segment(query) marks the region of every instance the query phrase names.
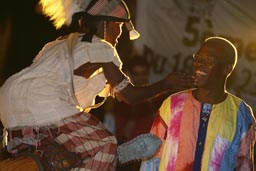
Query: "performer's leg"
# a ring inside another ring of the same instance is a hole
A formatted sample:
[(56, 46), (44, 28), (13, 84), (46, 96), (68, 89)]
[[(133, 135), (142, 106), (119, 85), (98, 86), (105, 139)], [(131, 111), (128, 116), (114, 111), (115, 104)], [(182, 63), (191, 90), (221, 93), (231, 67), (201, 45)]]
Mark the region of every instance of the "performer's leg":
[(79, 114), (72, 117), (65, 118), (62, 122), (59, 128), (60, 133), (55, 140), (60, 144), (64, 145), (69, 151), (79, 153), (83, 161), (81, 168), (83, 168), (86, 170), (100, 171), (104, 171), (113, 170), (115, 166), (115, 159), (116, 155), (117, 143), (116, 138), (107, 131), (103, 125), (97, 118), (90, 114), (85, 113)]

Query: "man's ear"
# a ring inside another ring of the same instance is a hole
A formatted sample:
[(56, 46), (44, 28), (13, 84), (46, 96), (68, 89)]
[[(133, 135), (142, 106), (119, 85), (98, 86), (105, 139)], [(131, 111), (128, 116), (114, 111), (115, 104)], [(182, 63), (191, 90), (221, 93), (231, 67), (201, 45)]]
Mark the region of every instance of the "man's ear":
[(226, 66), (224, 70), (224, 75), (228, 76), (229, 75), (230, 75), (233, 69), (233, 65), (231, 64), (230, 64)]

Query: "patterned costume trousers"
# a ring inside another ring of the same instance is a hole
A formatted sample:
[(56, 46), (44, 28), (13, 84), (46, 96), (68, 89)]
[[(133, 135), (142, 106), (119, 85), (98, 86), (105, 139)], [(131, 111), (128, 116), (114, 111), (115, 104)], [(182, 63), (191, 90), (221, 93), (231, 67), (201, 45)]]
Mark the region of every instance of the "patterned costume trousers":
[(59, 126), (58, 131), (58, 136), (54, 139), (57, 143), (62, 145), (69, 151), (74, 152), (79, 154), (83, 161), (79, 170), (105, 171), (114, 170), (116, 159), (116, 154), (117, 142), (115, 137), (108, 132), (100, 121), (94, 116), (90, 114), (85, 113), (82, 113), (63, 119)]
[[(27, 143), (22, 143), (17, 146), (17, 142), (20, 142), (27, 139), (28, 137), (32, 137), (34, 143), (37, 140), (38, 134), (40, 135), (48, 136), (40, 141), (37, 148), (39, 150), (43, 149), (42, 152), (46, 151), (49, 152), (49, 149), (44, 150), (47, 145), (56, 143), (64, 147), (68, 151), (76, 154), (80, 160), (79, 164), (75, 166), (72, 170), (85, 171), (111, 171), (115, 170), (117, 162), (117, 158), (116, 154), (117, 150), (117, 140), (111, 133), (107, 131), (103, 124), (94, 116), (90, 114), (86, 113), (78, 113), (78, 114), (65, 118), (60, 121), (56, 127), (44, 128), (39, 127), (39, 132), (34, 129), (30, 127), (23, 128), (18, 131), (11, 131), (10, 141), (8, 145), (11, 146), (9, 152), (13, 153), (17, 153), (21, 151), (29, 144)], [(15, 141), (16, 143), (10, 143)]]

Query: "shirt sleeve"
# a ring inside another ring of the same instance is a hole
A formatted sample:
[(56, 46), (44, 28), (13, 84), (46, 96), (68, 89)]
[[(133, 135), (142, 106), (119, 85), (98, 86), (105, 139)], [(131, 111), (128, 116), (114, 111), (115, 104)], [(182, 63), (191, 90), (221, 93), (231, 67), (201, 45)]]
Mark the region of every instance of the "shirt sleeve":
[[(170, 111), (171, 98), (169, 97), (163, 102), (160, 108), (157, 113), (153, 123), (152, 126), (150, 133), (154, 134), (162, 140), (162, 144), (165, 144), (164, 143), (166, 138), (167, 128), (167, 123), (170, 113), (171, 109)], [(162, 152), (162, 149), (163, 145), (162, 145), (160, 149), (156, 155), (156, 156), (160, 157)]]
[(122, 66), (122, 62), (119, 56), (115, 47), (114, 47), (109, 43), (103, 40), (101, 40), (97, 38), (95, 38), (92, 43), (83, 42), (79, 42), (77, 46), (76, 47), (74, 57), (75, 58), (74, 63), (74, 67), (75, 69), (82, 65), (83, 64), (88, 62), (93, 63), (102, 63), (113, 62), (117, 67), (121, 68)]
[(167, 127), (167, 123), (170, 113), (170, 104), (171, 104), (170, 100), (171, 98), (169, 97), (163, 102), (159, 110), (158, 110), (153, 123), (152, 126), (150, 133), (155, 135), (161, 139), (162, 141), (162, 145), (155, 156), (152, 158), (151, 159), (142, 161), (140, 169), (140, 171), (157, 171), (159, 170), (159, 166), (164, 143), (166, 138)]
[(256, 124), (252, 125), (246, 134), (243, 138), (241, 142), (237, 157), (236, 166), (236, 171), (240, 171), (249, 170), (253, 171), (254, 165), (254, 152), (255, 134), (255, 130)]
[[(253, 171), (254, 169), (254, 148), (255, 140), (256, 134), (255, 136), (256, 130), (256, 126), (254, 116), (252, 111), (249, 106), (248, 108), (247, 106), (247, 113), (248, 119), (244, 119), (246, 120), (250, 120), (251, 122), (250, 126), (246, 128), (248, 129), (247, 130), (243, 136), (241, 140), (239, 149), (235, 166), (236, 167), (236, 171), (241, 171), (248, 170)], [(245, 125), (247, 125), (246, 123)]]

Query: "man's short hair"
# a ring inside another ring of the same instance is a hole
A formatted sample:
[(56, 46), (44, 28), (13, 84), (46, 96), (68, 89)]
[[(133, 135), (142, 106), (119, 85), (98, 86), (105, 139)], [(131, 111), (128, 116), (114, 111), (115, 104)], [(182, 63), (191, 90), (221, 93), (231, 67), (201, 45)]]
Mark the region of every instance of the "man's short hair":
[(217, 37), (210, 37), (206, 39), (204, 43), (212, 43), (216, 45), (221, 51), (222, 49), (222, 54), (225, 56), (222, 56), (222, 59), (225, 63), (233, 65), (233, 69), (234, 68), (237, 62), (237, 50), (234, 44), (225, 38), (215, 36)]

